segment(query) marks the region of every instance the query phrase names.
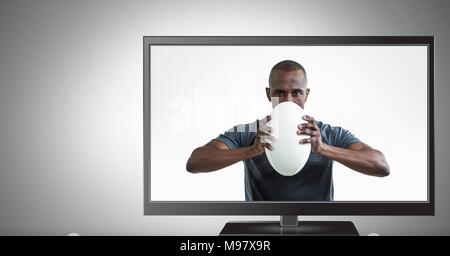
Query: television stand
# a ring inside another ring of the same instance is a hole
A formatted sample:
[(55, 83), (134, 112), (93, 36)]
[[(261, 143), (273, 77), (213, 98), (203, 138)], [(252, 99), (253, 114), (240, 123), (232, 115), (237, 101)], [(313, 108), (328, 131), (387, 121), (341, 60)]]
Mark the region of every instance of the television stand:
[(219, 235), (222, 236), (233, 236), (231, 235), (243, 236), (247, 235), (252, 236), (266, 235), (275, 236), (283, 235), (294, 236), (318, 236), (322, 235), (329, 236), (358, 236), (359, 234), (354, 224), (350, 221), (298, 221), (298, 216), (281, 216), (280, 222), (275, 221), (255, 222), (227, 222)]

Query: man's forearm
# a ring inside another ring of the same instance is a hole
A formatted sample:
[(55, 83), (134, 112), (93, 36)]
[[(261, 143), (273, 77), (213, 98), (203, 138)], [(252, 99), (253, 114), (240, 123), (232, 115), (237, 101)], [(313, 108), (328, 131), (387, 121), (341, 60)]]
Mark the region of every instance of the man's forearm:
[(194, 150), (192, 154), (187, 163), (186, 168), (189, 172), (195, 173), (206, 172), (210, 172), (218, 170), (243, 160), (256, 156), (257, 154), (253, 147), (248, 147), (233, 149), (220, 149), (212, 147), (204, 146)]
[(324, 147), (320, 154), (333, 160), (337, 161), (346, 166), (354, 170), (368, 175), (377, 176), (383, 177), (389, 175), (389, 168), (382, 153), (378, 151), (373, 149), (361, 150), (355, 150), (343, 148), (336, 147), (328, 145), (324, 145)]

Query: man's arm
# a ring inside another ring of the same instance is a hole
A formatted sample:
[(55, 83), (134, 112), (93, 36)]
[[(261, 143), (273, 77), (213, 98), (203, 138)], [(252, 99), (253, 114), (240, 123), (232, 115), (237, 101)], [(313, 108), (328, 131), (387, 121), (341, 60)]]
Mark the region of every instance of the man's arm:
[(209, 172), (215, 171), (223, 168), (238, 162), (255, 156), (256, 152), (253, 147), (249, 147), (233, 149), (229, 149), (224, 143), (218, 140), (212, 140), (204, 146), (195, 149), (188, 160), (186, 166), (187, 171), (192, 173)]
[(390, 171), (389, 165), (387, 163), (383, 154), (379, 151), (372, 148), (366, 144), (361, 142), (351, 144), (346, 148), (342, 148), (329, 145), (322, 142), (320, 131), (314, 118), (309, 116), (305, 116), (302, 118), (309, 123), (305, 124), (299, 125), (299, 129), (298, 134), (310, 135), (310, 138), (300, 140), (300, 143), (311, 143), (311, 148), (312, 152), (319, 154), (339, 162), (356, 171), (369, 175), (381, 177), (388, 176)]
[(186, 170), (192, 173), (212, 172), (226, 167), (240, 161), (257, 156), (263, 153), (265, 148), (272, 149), (270, 144), (276, 139), (270, 134), (270, 127), (265, 124), (271, 119), (269, 115), (260, 122), (261, 123), (255, 136), (255, 140), (252, 146), (233, 149), (229, 149), (226, 144), (218, 140), (213, 139), (208, 143), (201, 147), (195, 149), (192, 153), (186, 164)]
[(374, 149), (364, 143), (359, 142), (352, 144), (346, 148), (341, 148), (328, 145), (324, 144), (323, 148), (320, 154), (333, 160), (337, 161), (346, 166), (356, 171), (363, 173), (363, 174), (381, 177), (388, 176), (390, 171), (390, 169), (383, 155), (380, 151)]

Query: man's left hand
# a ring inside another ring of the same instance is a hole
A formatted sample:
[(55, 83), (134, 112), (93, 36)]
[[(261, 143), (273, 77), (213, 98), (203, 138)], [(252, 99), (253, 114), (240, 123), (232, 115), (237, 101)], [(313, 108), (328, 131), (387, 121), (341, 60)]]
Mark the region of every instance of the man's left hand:
[(302, 144), (311, 143), (311, 150), (313, 153), (320, 154), (324, 148), (325, 144), (322, 141), (320, 132), (320, 128), (318, 127), (316, 122), (314, 118), (307, 115), (305, 115), (301, 118), (309, 123), (299, 124), (297, 134), (300, 135), (308, 135), (311, 137), (309, 138), (300, 140), (299, 143)]

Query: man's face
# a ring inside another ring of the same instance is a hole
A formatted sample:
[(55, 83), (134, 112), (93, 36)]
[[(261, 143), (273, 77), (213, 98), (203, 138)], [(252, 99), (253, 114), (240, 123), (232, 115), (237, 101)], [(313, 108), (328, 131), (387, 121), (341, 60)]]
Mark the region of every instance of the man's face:
[(309, 89), (304, 81), (304, 74), (301, 70), (291, 71), (282, 71), (278, 70), (274, 72), (272, 83), (270, 87), (266, 88), (266, 93), (267, 97), (272, 103), (273, 108), (277, 105), (282, 102), (288, 101), (292, 101), (298, 105), (303, 109), (309, 93)]

